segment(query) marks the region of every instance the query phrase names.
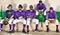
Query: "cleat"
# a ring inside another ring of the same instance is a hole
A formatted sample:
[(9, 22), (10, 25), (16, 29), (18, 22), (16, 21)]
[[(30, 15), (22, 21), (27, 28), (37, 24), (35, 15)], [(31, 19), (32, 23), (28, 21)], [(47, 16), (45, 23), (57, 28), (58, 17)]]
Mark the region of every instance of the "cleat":
[(10, 33), (14, 33), (16, 31), (13, 30), (11, 31), (8, 32)]
[(58, 28), (56, 31), (57, 32), (59, 32)]
[(38, 29), (35, 29), (35, 31), (38, 31)]
[(46, 32), (49, 32), (49, 29), (47, 29)]
[(14, 33), (16, 31), (12, 30), (11, 33)]
[(26, 33), (26, 31), (24, 30), (21, 31), (24, 33)]
[(27, 30), (27, 34), (29, 34), (29, 30)]

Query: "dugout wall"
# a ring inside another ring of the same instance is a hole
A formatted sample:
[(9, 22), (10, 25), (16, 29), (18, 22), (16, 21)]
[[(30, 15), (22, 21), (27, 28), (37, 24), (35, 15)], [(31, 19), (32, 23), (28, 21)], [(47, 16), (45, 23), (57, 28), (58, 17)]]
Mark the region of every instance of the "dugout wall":
[[(5, 11), (0, 11), (0, 16), (3, 20), (5, 16)], [(57, 11), (58, 20), (60, 23), (60, 11)]]
[[(28, 6), (32, 4), (33, 6), (37, 4), (39, 1), (40, 0), (0, 0), (0, 9), (1, 11), (1, 7), (2, 5), (2, 9), (5, 10), (7, 9), (8, 4), (13, 4), (13, 8), (16, 7), (16, 9), (19, 4), (20, 4), (24, 5), (22, 4), (27, 4), (27, 8), (28, 10)], [(55, 7), (53, 8), (58, 11), (60, 10), (60, 0), (42, 0), (44, 4), (45, 3), (48, 9), (49, 6)]]

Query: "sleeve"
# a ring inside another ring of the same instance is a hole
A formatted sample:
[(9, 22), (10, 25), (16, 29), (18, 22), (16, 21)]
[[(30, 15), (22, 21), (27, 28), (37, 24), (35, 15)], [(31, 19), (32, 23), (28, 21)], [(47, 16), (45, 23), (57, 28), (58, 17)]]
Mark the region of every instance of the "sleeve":
[(28, 10), (25, 12), (26, 14), (27, 17), (28, 15), (29, 10)]
[(39, 4), (36, 5), (36, 10), (39, 10)]
[(54, 12), (55, 14), (55, 18), (57, 18), (57, 14), (58, 13)]
[(43, 13), (46, 9), (46, 6), (44, 4), (43, 7)]
[(6, 10), (5, 15), (6, 18), (8, 15)]
[(16, 11), (13, 10), (13, 11), (12, 15), (15, 16)]
[(49, 14), (48, 12), (46, 15), (46, 18), (48, 18)]
[(26, 10), (25, 15), (27, 18), (27, 12)]
[(26, 15), (26, 12), (24, 12), (23, 17), (27, 16)]
[(34, 13), (33, 17), (36, 18), (38, 15), (35, 10)]

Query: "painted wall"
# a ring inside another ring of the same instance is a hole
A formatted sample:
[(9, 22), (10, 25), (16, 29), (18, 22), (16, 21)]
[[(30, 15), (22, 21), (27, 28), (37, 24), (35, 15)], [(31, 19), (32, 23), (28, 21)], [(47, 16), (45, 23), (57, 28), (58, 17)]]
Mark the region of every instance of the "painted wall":
[[(8, 4), (11, 4), (12, 2), (14, 10), (16, 6), (16, 9), (19, 4), (25, 5), (23, 4), (27, 4), (27, 9), (29, 9), (28, 6), (31, 5), (35, 6), (39, 1), (40, 0), (12, 0), (14, 1), (10, 0), (0, 0), (0, 9), (1, 11), (1, 6), (2, 4), (2, 9), (5, 10), (7, 9)], [(55, 8), (54, 9), (59, 11), (60, 9), (60, 0), (42, 0), (44, 4), (45, 2), (47, 9), (51, 6)]]

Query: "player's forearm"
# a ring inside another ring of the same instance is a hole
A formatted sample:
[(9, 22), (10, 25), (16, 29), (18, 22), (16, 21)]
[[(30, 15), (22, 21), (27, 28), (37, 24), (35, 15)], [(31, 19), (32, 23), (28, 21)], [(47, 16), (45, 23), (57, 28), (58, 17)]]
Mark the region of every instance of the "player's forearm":
[(31, 16), (27, 16), (27, 18), (33, 18)]
[(47, 9), (43, 9), (43, 12), (47, 11), (45, 10)]
[(13, 14), (10, 18), (10, 19), (13, 18)]
[(7, 19), (7, 17), (3, 18), (6, 19)]

